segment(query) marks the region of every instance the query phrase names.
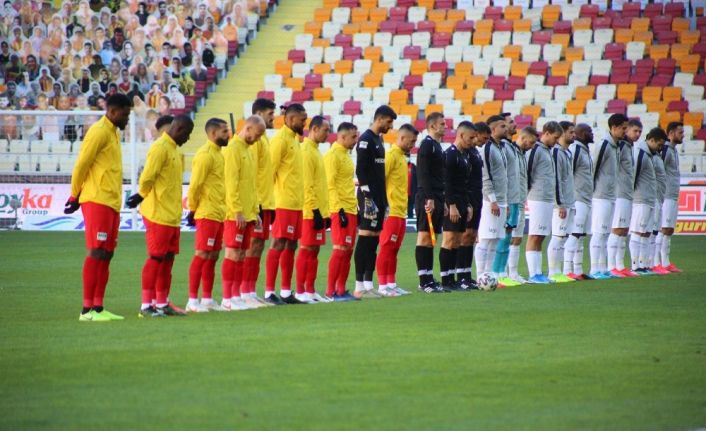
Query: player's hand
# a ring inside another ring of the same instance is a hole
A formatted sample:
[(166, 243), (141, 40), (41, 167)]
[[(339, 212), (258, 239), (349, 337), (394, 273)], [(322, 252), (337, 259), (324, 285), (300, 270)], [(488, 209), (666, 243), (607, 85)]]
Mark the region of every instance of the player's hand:
[(241, 211), (238, 213), (237, 213), (235, 222), (238, 229), (242, 229), (245, 227), (246, 223), (245, 219)]
[(314, 209), (313, 212), (313, 224), (314, 230), (320, 230), (324, 229), (324, 221), (319, 209)]
[(255, 228), (258, 229), (260, 229), (262, 226), (262, 219), (260, 215), (259, 214), (256, 218), (255, 224)]
[(348, 217), (343, 208), (339, 209), (338, 214), (339, 220), (341, 227), (346, 228), (348, 225)]
[(560, 219), (565, 219), (567, 215), (567, 211), (566, 208), (559, 208), (559, 215)]
[(130, 208), (133, 209), (137, 207), (143, 200), (144, 198), (138, 193), (131, 195), (126, 201), (126, 205)]
[(444, 205), (444, 216), (448, 216), (449, 214), (449, 208), (447, 204), (445, 202)]
[(492, 202), (491, 205), (491, 214), (496, 217), (499, 217), (500, 215), (500, 208), (497, 202)]
[(195, 217), (195, 213), (194, 211), (190, 211), (187, 215), (186, 219), (187, 221), (187, 225), (190, 226), (195, 226), (196, 224), (194, 217)]
[(473, 210), (472, 206), (468, 206), (467, 209), (467, 216), (466, 221), (469, 222), (472, 220), (473, 216)]
[(460, 220), (460, 214), (455, 204), (453, 204), (448, 207), (449, 211), (449, 217), (451, 221), (451, 222), (456, 223)]
[(435, 208), (434, 199), (427, 199), (425, 202), (424, 208), (426, 212), (433, 212)]
[(66, 214), (71, 214), (75, 212), (79, 209), (80, 205), (78, 199), (72, 196), (70, 196), (65, 205), (64, 212)]
[(276, 212), (275, 210), (269, 210), (270, 212), (270, 225), (272, 225), (274, 223)]
[(331, 224), (332, 222), (330, 217), (328, 217), (324, 219), (325, 227), (327, 229), (331, 227)]

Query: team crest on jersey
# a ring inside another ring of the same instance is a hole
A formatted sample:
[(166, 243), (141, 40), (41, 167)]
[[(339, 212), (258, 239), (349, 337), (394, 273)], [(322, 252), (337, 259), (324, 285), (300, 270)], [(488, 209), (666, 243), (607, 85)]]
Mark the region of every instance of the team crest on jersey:
[(236, 242), (242, 242), (244, 237), (243, 236), (242, 234), (237, 234), (236, 237)]
[(100, 241), (106, 241), (108, 237), (108, 234), (105, 232), (98, 232), (97, 235), (97, 240)]
[(292, 234), (294, 233), (295, 229), (295, 227), (291, 225), (288, 225), (287, 228), (287, 233)]
[(368, 143), (367, 141), (360, 141), (358, 145), (359, 147), (360, 148), (367, 149)]
[(392, 242), (396, 242), (398, 238), (399, 237), (395, 234), (391, 235), (391, 240)]
[(215, 245), (215, 238), (208, 238), (207, 242), (207, 246), (211, 247)]

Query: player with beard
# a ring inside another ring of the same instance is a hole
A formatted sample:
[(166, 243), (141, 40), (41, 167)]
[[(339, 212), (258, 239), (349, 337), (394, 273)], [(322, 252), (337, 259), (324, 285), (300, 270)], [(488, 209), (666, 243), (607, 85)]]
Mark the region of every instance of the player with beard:
[(520, 255), (520, 248), (524, 235), (524, 231), (526, 222), (525, 209), (525, 203), (527, 199), (528, 190), (527, 173), (527, 161), (525, 157), (525, 152), (530, 150), (539, 139), (538, 132), (533, 127), (529, 126), (524, 128), (520, 131), (515, 149), (519, 152), (519, 159), (518, 182), (517, 186), (520, 190), (520, 201), (518, 219), (516, 228), (512, 230), (508, 258), (507, 267), (509, 278), (520, 284), (527, 283), (527, 280), (519, 274), (518, 270)]

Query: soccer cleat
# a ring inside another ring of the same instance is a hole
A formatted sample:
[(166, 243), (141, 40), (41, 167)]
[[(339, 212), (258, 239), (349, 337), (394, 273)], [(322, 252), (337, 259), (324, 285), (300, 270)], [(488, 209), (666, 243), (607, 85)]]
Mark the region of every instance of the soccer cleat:
[(337, 293), (334, 294), (333, 299), (334, 302), (344, 302), (355, 301), (359, 300), (359, 299), (352, 295), (346, 290), (342, 295), (338, 295)]
[(555, 282), (546, 276), (543, 274), (538, 274), (533, 276), (528, 280), (532, 283), (537, 284), (551, 284)]
[(360, 291), (356, 290), (354, 291), (353, 296), (358, 299), (379, 299), (383, 297), (373, 289), (367, 289)]
[(528, 280), (518, 274), (517, 276), (511, 277), (510, 278), (516, 282), (520, 283), (521, 284), (527, 284), (528, 282)]
[(104, 315), (110, 318), (110, 320), (124, 320), (124, 317), (116, 314), (112, 313), (105, 309), (99, 314)]
[(507, 287), (512, 287), (519, 286), (523, 283), (521, 283), (509, 277), (503, 277), (498, 280), (498, 283), (502, 284)]
[(623, 274), (623, 270), (619, 270), (615, 268), (609, 271), (609, 273), (612, 277), (613, 278), (624, 278), (627, 276)]
[(256, 295), (254, 296), (249, 296), (261, 304), (268, 307), (273, 306), (275, 305), (271, 303), (260, 297)]
[(590, 281), (595, 279), (591, 276), (587, 274), (580, 274), (576, 275), (578, 276), (580, 281)]
[(169, 316), (185, 316), (186, 312), (180, 311), (174, 308), (168, 303), (166, 306), (156, 308), (161, 311), (164, 315)]
[(186, 311), (185, 310), (181, 308), (176, 306), (173, 302), (169, 301), (168, 302), (168, 306), (178, 313), (180, 313), (184, 315), (186, 315)]
[(197, 303), (199, 302), (192, 304), (191, 303), (187, 303), (185, 307), (185, 311), (188, 313), (200, 313), (209, 312), (209, 308), (208, 308), (202, 303)]
[(264, 301), (268, 302), (274, 305), (283, 305), (287, 304), (274, 293), (269, 294), (271, 295), (264, 297)]
[(458, 284), (460, 288), (459, 290), (462, 291), (467, 292), (465, 291), (479, 290), (478, 286), (475, 280), (471, 279), (465, 280), (466, 279), (459, 281)]
[(319, 295), (321, 294), (315, 293), (313, 294), (309, 294), (311, 298), (317, 302), (324, 303), (330, 302), (333, 300), (326, 297)]
[(290, 294), (290, 295), (286, 297), (282, 297), (282, 301), (286, 304), (297, 305), (301, 304), (305, 304), (306, 303), (299, 300), (293, 295)]
[(549, 279), (556, 283), (568, 283), (575, 282), (576, 280), (561, 273), (560, 273), (549, 276)]
[(391, 288), (399, 294), (399, 296), (402, 296), (411, 294), (412, 293), (408, 291), (403, 289), (396, 285)]
[(315, 304), (318, 302), (314, 300), (313, 300), (308, 293), (304, 293), (300, 294), (296, 293), (294, 295), (295, 298), (303, 303), (310, 304)]
[(151, 306), (145, 309), (141, 309), (138, 314), (138, 318), (142, 318), (149, 317), (157, 318), (166, 317), (166, 315), (160, 310), (153, 306)]
[(215, 301), (211, 298), (202, 298), (200, 302), (200, 305), (210, 311), (224, 311), (220, 305)]
[(591, 279), (598, 280), (606, 280), (610, 278), (611, 277), (606, 276), (605, 273), (601, 272), (596, 272), (590, 274)]
[(650, 269), (653, 272), (658, 275), (667, 275), (671, 273), (661, 265), (657, 265)]
[(640, 275), (636, 273), (628, 268), (625, 268), (622, 272), (623, 275), (628, 278), (638, 277)]
[(648, 268), (639, 268), (635, 271), (638, 275), (642, 276), (657, 275)]
[(259, 308), (259, 303), (257, 306), (249, 304), (244, 301), (242, 297), (232, 297), (230, 301), (231, 305), (231, 310), (234, 311), (241, 311), (250, 310), (252, 309)]
[(684, 271), (677, 267), (672, 263), (666, 267), (664, 268), (671, 273), (681, 273)]
[(565, 274), (568, 277), (573, 279), (574, 280), (579, 281), (584, 280), (583, 275), (573, 273), (572, 271), (571, 273)]
[[(610, 272), (608, 271), (606, 271), (602, 273), (606, 278), (607, 279), (611, 279), (620, 278), (616, 276), (615, 276)], [(625, 277), (620, 277), (623, 278)]]
[(258, 301), (254, 298), (247, 296), (242, 296), (241, 298), (241, 302), (246, 305), (251, 309), (255, 309), (264, 307), (267, 306), (263, 304)]
[(386, 286), (380, 286), (378, 289), (377, 294), (381, 296), (382, 297), (396, 297), (401, 295), (393, 288), (389, 288)]
[(93, 310), (90, 311), (91, 317), (91, 321), (94, 322), (106, 322), (114, 320), (109, 316), (109, 315), (104, 312), (106, 311), (100, 312)]
[(84, 313), (80, 313), (79, 320), (81, 322), (88, 322), (92, 321), (92, 317), (91, 310), (87, 311), (89, 312)]

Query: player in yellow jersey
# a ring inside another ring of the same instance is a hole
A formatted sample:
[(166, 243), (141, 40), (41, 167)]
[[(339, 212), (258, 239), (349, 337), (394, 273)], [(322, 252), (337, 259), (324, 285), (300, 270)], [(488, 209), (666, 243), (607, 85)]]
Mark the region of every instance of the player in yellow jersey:
[[(270, 154), (270, 145), (266, 133), (250, 148), (255, 160), (257, 170), (256, 185), (262, 223), (260, 227), (256, 227), (252, 236), (250, 247), (246, 252), (241, 289), (251, 295), (255, 293), (260, 270), (260, 263), (265, 241), (269, 239), (271, 227), (275, 217), (274, 182), (274, 178)], [(267, 129), (273, 129), (275, 104), (272, 100), (259, 98), (253, 103), (252, 114), (261, 117), (265, 123)]]
[(174, 118), (169, 129), (151, 145), (147, 155), (144, 169), (140, 177), (138, 191), (126, 200), (127, 207), (134, 208), (139, 205), (145, 226), (148, 257), (143, 268), (142, 277), (142, 303), (139, 317), (163, 317), (169, 315), (184, 315), (183, 311), (175, 308), (168, 300), (171, 284), (171, 273), (175, 256), (179, 251), (180, 228), (182, 219), (182, 181), (183, 171), (182, 160), (177, 148), (187, 142), (193, 129), (193, 121), (186, 114)]
[[(294, 255), (302, 228), (302, 211), (304, 202), (303, 181), (303, 171), (300, 138), (303, 134), (307, 116), (306, 111), (302, 105), (294, 103), (286, 107), (284, 113), (284, 125), (270, 140), (270, 152), (274, 178), (275, 211), (276, 215), (272, 230), (273, 239), (267, 256), (266, 267), (265, 299), (269, 302), (278, 305), (284, 303), (301, 304), (291, 293), (291, 282), (294, 264)], [(273, 293), (279, 267), (282, 272), (280, 287), (281, 300)]]
[(255, 162), (249, 147), (255, 144), (265, 132), (265, 123), (259, 116), (252, 116), (246, 120), (244, 128), (233, 138), (224, 150), (225, 167), (226, 217), (224, 229), (224, 240), (226, 248), (225, 257), (222, 267), (223, 300), (221, 306), (225, 310), (239, 310), (255, 308), (263, 305), (254, 297), (249, 294), (241, 296), (241, 289), (245, 252), (249, 247), (252, 234), (254, 229), (261, 224), (256, 187), (256, 169)]
[(303, 140), (302, 147), (304, 195), (303, 222), (301, 244), (296, 260), (296, 291), (295, 298), (305, 303), (326, 302), (331, 301), (316, 292), (315, 287), (318, 265), (318, 257), (320, 246), (326, 244), (326, 230), (331, 222), (328, 201), (328, 192), (323, 157), (319, 149), (319, 144), (326, 142), (330, 129), (330, 123), (322, 116), (314, 116), (310, 122), (308, 137)]
[(356, 299), (346, 289), (346, 284), (350, 269), (357, 228), (357, 202), (354, 178), (354, 164), (350, 154), (358, 139), (358, 129), (353, 123), (343, 122), (338, 127), (336, 141), (324, 156), (324, 163), (327, 180), (329, 207), (331, 212), (332, 250), (328, 266), (328, 276), (326, 297), (334, 301), (348, 301)]
[(379, 284), (378, 293), (382, 296), (399, 296), (410, 293), (396, 286), (397, 256), (406, 232), (406, 220), (408, 205), (408, 173), (407, 156), (416, 143), (417, 137), (419, 133), (415, 127), (409, 124), (405, 124), (400, 127), (395, 144), (386, 152), (385, 161), (385, 187), (389, 208), (389, 214), (384, 221), (382, 231), (380, 235), (380, 251), (376, 260)]
[(71, 194), (65, 206), (64, 213), (69, 214), (76, 212), (81, 205), (85, 226), (85, 241), (87, 253), (83, 266), (83, 307), (79, 317), (81, 322), (120, 320), (124, 318), (109, 312), (103, 308), (103, 300), (109, 276), (109, 265), (116, 247), (120, 220), (122, 185), (122, 164), (118, 129), (125, 130), (133, 102), (121, 93), (108, 97), (106, 114), (89, 128), (83, 141), (71, 178)]
[[(227, 122), (219, 118), (211, 118), (206, 122), (205, 129), (208, 139), (206, 143), (198, 149), (193, 159), (190, 183), (188, 191), (188, 212), (187, 221), (190, 226), (196, 226), (195, 251), (189, 270), (189, 298), (186, 307), (186, 312), (204, 312), (220, 308), (212, 298), (212, 293), (215, 275), (215, 266), (221, 250), (226, 209), (225, 201), (224, 160), (221, 149), (227, 145), (230, 132)], [(202, 301), (198, 302), (198, 290), (201, 283), (203, 284)]]

